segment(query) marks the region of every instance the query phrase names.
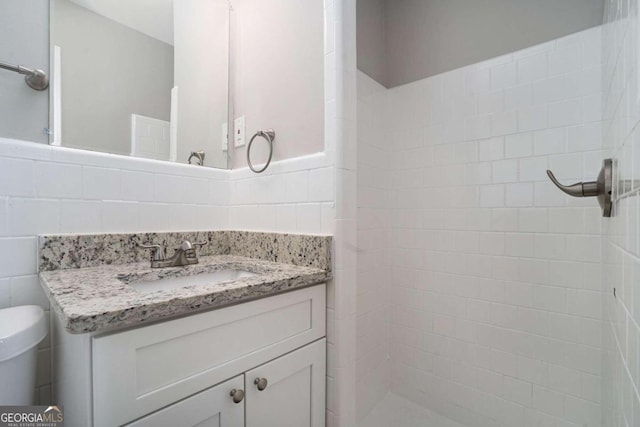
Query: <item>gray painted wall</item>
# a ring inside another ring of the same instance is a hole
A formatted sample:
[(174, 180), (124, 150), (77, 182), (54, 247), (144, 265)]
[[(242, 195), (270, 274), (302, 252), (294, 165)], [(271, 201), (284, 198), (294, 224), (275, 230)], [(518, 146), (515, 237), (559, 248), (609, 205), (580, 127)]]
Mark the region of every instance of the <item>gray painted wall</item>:
[[(324, 28), (323, 0), (233, 0), (232, 27), (232, 92), (235, 117), (245, 116), (246, 122), (245, 130), (246, 144), (233, 150), (232, 159), (234, 169), (246, 166), (246, 145), (258, 129), (273, 128), (277, 134), (273, 149), (273, 160), (276, 161), (324, 151)], [(268, 156), (268, 144), (261, 138), (252, 145), (252, 161), (257, 165), (265, 162)]]
[[(601, 24), (603, 17), (603, 0), (384, 0), (384, 20), (370, 19), (375, 13), (375, 0), (358, 0), (358, 8), (366, 9), (358, 12), (358, 68), (388, 87), (397, 86), (504, 54), (550, 40)], [(365, 41), (365, 36), (371, 34), (378, 35), (382, 30), (386, 36), (384, 45), (373, 46), (370, 40)], [(383, 69), (381, 63), (387, 65)]]
[(229, 6), (225, 0), (179, 0), (174, 3), (174, 35), (175, 63), (174, 68), (175, 84), (178, 88), (177, 117), (177, 161), (183, 163), (187, 161), (191, 151), (205, 150), (205, 165), (220, 168), (227, 168), (227, 152), (222, 150), (222, 124), (228, 122), (229, 34)]
[[(23, 65), (30, 68), (39, 68), (49, 72), (49, 0), (1, 0), (0, 5), (0, 61)], [(25, 84), (22, 76), (5, 70), (0, 70), (0, 136), (38, 142), (47, 143), (49, 138), (43, 131), (49, 124), (49, 91), (38, 92), (31, 89)]]
[(110, 153), (130, 155), (130, 122), (132, 113), (169, 121), (170, 115), (171, 89), (173, 85), (173, 47), (169, 45), (96, 14), (65, 0), (56, 0), (53, 12), (53, 38), (55, 44), (61, 46), (62, 72), (62, 145)]
[(385, 0), (357, 0), (357, 60), (358, 68), (377, 81), (386, 85), (387, 81), (387, 67), (385, 47), (386, 46), (385, 23)]

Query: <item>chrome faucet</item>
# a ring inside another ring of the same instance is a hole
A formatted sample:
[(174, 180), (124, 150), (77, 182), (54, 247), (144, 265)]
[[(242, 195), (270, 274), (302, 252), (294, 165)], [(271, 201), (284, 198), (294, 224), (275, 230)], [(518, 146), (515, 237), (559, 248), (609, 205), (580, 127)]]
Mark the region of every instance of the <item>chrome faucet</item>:
[(138, 246), (144, 249), (149, 249), (152, 251), (150, 260), (151, 264), (151, 268), (158, 268), (182, 266), (197, 264), (199, 261), (194, 248), (204, 246), (208, 244), (207, 241), (195, 243), (190, 242), (185, 240), (179, 247), (175, 249), (174, 253), (170, 258), (166, 258), (166, 251), (161, 245), (153, 244), (148, 245), (144, 244), (139, 244)]

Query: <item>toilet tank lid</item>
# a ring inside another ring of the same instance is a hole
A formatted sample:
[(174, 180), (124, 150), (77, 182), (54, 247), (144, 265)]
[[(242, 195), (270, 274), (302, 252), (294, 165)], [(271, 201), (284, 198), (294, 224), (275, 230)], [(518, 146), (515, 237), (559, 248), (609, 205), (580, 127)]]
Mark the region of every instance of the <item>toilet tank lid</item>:
[(28, 350), (39, 343), (47, 335), (47, 328), (44, 312), (41, 306), (29, 305), (0, 309), (0, 362), (15, 357)]

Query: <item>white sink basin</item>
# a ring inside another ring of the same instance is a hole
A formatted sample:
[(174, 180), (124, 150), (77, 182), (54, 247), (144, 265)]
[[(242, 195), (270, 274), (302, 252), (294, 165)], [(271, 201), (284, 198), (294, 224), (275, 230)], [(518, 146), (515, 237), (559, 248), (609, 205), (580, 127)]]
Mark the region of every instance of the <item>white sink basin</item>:
[(257, 276), (259, 274), (241, 270), (228, 269), (207, 273), (202, 273), (188, 276), (168, 277), (156, 280), (146, 281), (130, 282), (129, 285), (139, 292), (146, 293), (164, 290), (168, 290), (192, 286), (199, 286), (212, 285), (230, 282), (241, 279)]

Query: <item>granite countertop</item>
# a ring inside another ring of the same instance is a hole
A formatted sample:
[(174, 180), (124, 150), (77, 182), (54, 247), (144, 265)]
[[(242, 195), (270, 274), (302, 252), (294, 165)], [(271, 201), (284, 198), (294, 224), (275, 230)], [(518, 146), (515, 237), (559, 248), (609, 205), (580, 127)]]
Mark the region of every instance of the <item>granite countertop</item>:
[[(150, 322), (193, 313), (198, 311), (218, 308), (325, 282), (332, 274), (326, 270), (232, 255), (201, 256), (199, 264), (183, 267), (151, 269), (148, 261), (124, 264), (44, 271), (40, 273), (41, 282), (54, 310), (59, 314), (65, 328), (72, 334), (103, 331), (132, 326), (140, 326)], [(218, 271), (226, 269), (244, 270), (258, 275), (218, 284), (194, 286), (144, 293), (137, 291), (129, 283)]]

